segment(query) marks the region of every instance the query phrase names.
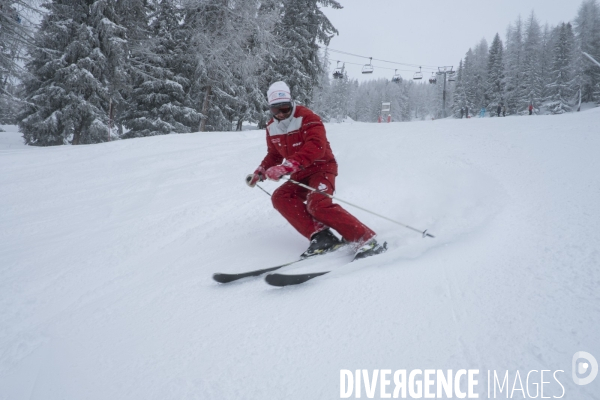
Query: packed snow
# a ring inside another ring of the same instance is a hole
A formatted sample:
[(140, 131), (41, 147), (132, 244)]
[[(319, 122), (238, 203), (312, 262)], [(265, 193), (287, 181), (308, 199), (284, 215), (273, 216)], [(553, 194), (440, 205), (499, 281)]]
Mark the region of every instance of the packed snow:
[[(333, 269), (332, 273), (298, 286), (275, 289), (256, 277), (221, 286), (211, 279), (213, 272), (242, 272), (292, 261), (309, 245), (272, 207), (268, 196), (258, 188), (249, 188), (244, 181), (266, 154), (264, 131), (255, 130), (158, 136), (85, 146), (25, 147), (13, 126), (0, 135), (0, 399), (288, 399), (340, 399), (341, 370), (373, 370), (478, 369), (478, 397), (488, 398), (488, 371), (509, 372), (508, 386), (513, 389), (517, 370), (524, 384), (528, 371), (561, 370), (557, 375), (533, 373), (527, 391), (517, 390), (511, 398), (534, 397), (534, 382), (546, 381), (544, 395), (573, 399), (600, 399), (600, 378), (582, 387), (571, 379), (572, 356), (582, 350), (600, 359), (600, 216), (599, 107), (583, 112), (552, 116), (458, 119), (382, 124), (352, 122), (327, 124), (328, 136), (340, 167), (335, 196), (435, 235), (434, 240), (349, 206), (344, 206), (388, 242), (389, 252), (349, 264), (350, 252), (335, 253), (282, 269), (283, 274)], [(260, 186), (271, 193), (280, 183), (266, 182)], [(466, 379), (459, 384), (466, 391)], [(362, 398), (368, 398), (363, 384)]]

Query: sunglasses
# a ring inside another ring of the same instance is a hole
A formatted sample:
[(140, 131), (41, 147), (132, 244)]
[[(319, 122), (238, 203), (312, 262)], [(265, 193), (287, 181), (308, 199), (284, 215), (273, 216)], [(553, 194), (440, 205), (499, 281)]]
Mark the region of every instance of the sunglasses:
[(291, 103), (284, 103), (280, 104), (274, 105), (270, 107), (270, 110), (273, 115), (284, 114), (291, 112), (292, 108), (292, 107)]

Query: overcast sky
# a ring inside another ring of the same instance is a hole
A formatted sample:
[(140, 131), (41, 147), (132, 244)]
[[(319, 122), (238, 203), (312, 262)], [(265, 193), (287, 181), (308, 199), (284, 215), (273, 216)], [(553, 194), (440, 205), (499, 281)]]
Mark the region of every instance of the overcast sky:
[[(507, 25), (515, 21), (520, 14), (525, 21), (533, 10), (542, 27), (546, 22), (551, 25), (574, 20), (582, 0), (454, 0), (450, 1), (432, 0), (338, 0), (345, 7), (340, 10), (322, 9), (340, 33), (331, 40), (329, 48), (359, 55), (403, 63), (435, 66), (450, 65), (456, 68), (466, 52), (484, 37), (490, 45), (495, 34), (499, 33), (504, 43)], [(404, 79), (413, 77), (413, 68), (374, 61), (375, 71), (370, 75), (361, 75), (361, 66), (347, 64), (346, 69), (349, 77), (361, 80), (384, 77), (391, 78), (394, 74), (393, 68), (399, 68), (398, 72)], [(331, 52), (330, 59), (334, 68), (336, 60), (364, 64), (369, 60)], [(431, 69), (423, 72), (424, 77), (431, 75)], [(393, 69), (382, 69), (377, 66)]]

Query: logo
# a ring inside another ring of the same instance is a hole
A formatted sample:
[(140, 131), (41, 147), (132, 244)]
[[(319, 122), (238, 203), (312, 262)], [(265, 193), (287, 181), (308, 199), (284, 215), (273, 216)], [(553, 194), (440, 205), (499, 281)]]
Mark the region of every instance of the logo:
[(271, 140), (273, 144), (274, 143), (279, 143), (280, 141), (280, 139), (279, 138), (275, 138)]
[(282, 92), (279, 92), (278, 95), (280, 97), (285, 97), (286, 93)]
[(596, 377), (598, 373), (598, 365), (597, 361), (594, 356), (589, 353), (582, 351), (578, 351), (573, 355), (572, 364), (572, 377), (574, 381), (577, 385), (586, 385), (592, 382)]

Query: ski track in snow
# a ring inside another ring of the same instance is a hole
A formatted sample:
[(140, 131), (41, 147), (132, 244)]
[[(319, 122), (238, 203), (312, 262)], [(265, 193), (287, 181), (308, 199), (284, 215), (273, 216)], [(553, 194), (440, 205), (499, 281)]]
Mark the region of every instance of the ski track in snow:
[[(253, 131), (160, 136), (95, 145), (34, 148), (23, 146), (15, 130), (0, 135), (0, 399), (339, 399), (339, 369), (480, 369), (480, 398), (487, 387), (484, 371), (562, 369), (567, 399), (600, 399), (600, 378), (586, 386), (576, 386), (570, 378), (571, 356), (580, 349), (600, 357), (599, 227), (600, 181), (598, 156), (600, 108), (578, 114), (381, 124), (327, 124), (329, 138), (340, 166), (335, 196), (436, 235), (432, 240), (344, 204), (390, 245), (387, 253), (350, 264), (344, 251), (281, 269), (282, 273), (334, 270), (299, 287), (272, 288), (256, 277), (221, 286), (211, 280), (213, 272), (242, 272), (293, 261), (308, 245), (272, 208), (268, 197), (261, 190), (248, 188), (243, 181), (265, 155), (264, 132)], [(263, 187), (271, 193), (280, 183), (264, 182)]]

